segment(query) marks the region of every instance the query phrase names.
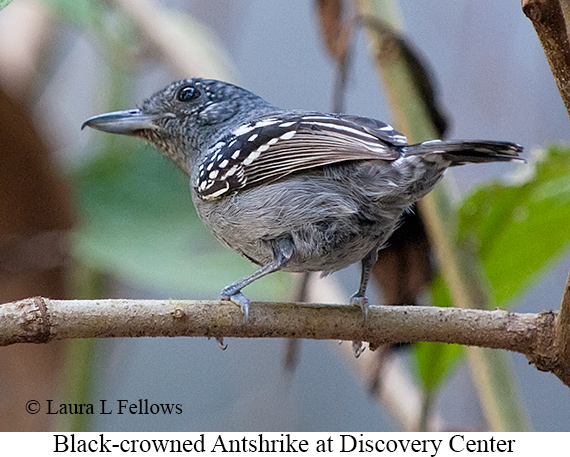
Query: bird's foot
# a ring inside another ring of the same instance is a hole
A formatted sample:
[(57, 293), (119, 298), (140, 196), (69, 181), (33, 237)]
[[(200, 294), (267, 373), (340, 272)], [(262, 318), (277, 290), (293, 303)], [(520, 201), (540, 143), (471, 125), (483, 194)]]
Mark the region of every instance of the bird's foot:
[[(358, 306), (362, 309), (363, 315), (363, 323), (366, 323), (369, 308), (369, 304), (368, 300), (365, 296), (361, 296), (354, 294), (350, 299), (350, 304), (353, 305)], [(354, 354), (355, 358), (357, 358), (365, 351), (365, 347), (362, 341), (352, 341), (352, 347)]]
[(364, 352), (365, 348), (365, 347), (362, 341), (352, 341), (352, 347), (355, 358), (357, 358)]
[(225, 351), (227, 348), (227, 344), (224, 343), (224, 338), (222, 337), (215, 337), (215, 339), (218, 343), (219, 346), (222, 351)]
[(368, 315), (369, 305), (368, 299), (364, 296), (359, 296), (355, 294), (350, 298), (350, 302), (348, 302), (352, 305), (358, 306), (362, 309), (363, 315), (363, 322), (365, 323), (367, 319)]
[(228, 300), (240, 306), (244, 314), (244, 323), (246, 323), (248, 319), (249, 313), (249, 308), (250, 300), (240, 291), (228, 286), (222, 290), (218, 300)]

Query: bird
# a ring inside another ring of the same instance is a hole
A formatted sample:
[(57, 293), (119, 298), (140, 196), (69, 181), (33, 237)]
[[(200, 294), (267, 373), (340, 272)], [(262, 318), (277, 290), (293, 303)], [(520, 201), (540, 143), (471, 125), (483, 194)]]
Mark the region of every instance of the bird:
[(190, 78), (173, 82), (144, 100), (133, 109), (102, 114), (87, 119), (82, 126), (106, 132), (137, 137), (151, 143), (165, 156), (174, 161), (189, 178), (191, 197), (200, 219), (221, 242), (259, 267), (253, 273), (223, 288), (218, 299), (232, 301), (241, 307), (246, 322), (249, 314), (250, 300), (241, 290), (262, 277), (279, 270), (290, 272), (319, 272), (326, 275), (360, 262), (361, 272), (359, 287), (350, 299), (350, 304), (361, 307), (365, 321), (370, 306), (365, 293), (378, 252), (398, 226), (404, 213), (435, 186), (448, 168), (460, 165), (521, 160), (522, 146), (512, 142), (477, 140), (432, 140), (410, 145), (405, 136), (383, 121), (357, 115), (281, 109), (248, 90), (223, 81), (199, 78)]

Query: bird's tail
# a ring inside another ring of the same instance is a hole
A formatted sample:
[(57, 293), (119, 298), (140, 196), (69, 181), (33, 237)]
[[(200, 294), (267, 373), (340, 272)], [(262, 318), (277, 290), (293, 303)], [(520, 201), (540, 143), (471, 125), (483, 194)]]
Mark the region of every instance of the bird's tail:
[(522, 146), (511, 142), (489, 141), (474, 141), (452, 140), (448, 141), (432, 140), (408, 146), (404, 154), (415, 155), (422, 155), (429, 161), (429, 156), (433, 156), (436, 161), (438, 156), (447, 161), (451, 162), (450, 166), (461, 165), (469, 163), (483, 163), (488, 162), (525, 160), (519, 156), (523, 150)]

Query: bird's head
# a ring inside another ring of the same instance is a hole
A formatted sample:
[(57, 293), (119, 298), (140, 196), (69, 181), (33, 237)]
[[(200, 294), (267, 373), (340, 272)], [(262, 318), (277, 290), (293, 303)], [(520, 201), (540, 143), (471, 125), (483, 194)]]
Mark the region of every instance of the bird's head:
[(195, 78), (175, 81), (151, 96), (138, 105), (136, 109), (107, 113), (92, 117), (84, 122), (82, 129), (86, 126), (106, 132), (139, 137), (150, 142), (166, 156), (172, 159), (185, 171), (189, 174), (192, 160), (202, 153), (226, 133), (257, 112), (265, 112), (275, 109), (264, 100), (251, 92), (231, 84), (215, 80)]

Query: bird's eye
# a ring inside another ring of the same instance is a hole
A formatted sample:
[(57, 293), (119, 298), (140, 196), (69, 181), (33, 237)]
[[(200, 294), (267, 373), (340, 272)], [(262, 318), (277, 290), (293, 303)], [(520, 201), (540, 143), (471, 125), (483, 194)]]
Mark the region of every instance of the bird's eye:
[(177, 99), (182, 102), (188, 102), (194, 100), (200, 96), (200, 91), (193, 86), (189, 85), (190, 86), (185, 86), (180, 89), (177, 94)]

